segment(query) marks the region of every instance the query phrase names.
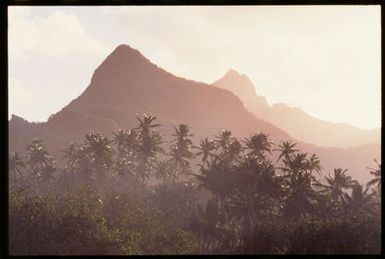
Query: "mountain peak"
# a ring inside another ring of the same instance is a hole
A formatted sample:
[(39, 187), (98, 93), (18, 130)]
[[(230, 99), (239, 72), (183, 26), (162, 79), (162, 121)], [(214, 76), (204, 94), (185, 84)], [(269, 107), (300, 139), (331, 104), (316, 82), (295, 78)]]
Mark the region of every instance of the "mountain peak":
[(103, 80), (108, 76), (109, 78), (114, 77), (120, 78), (121, 77), (125, 77), (129, 74), (134, 75), (138, 73), (143, 73), (143, 71), (147, 71), (155, 68), (156, 66), (152, 63), (136, 49), (130, 47), (129, 45), (121, 44), (115, 48), (115, 50), (111, 52), (98, 68), (96, 69), (91, 81), (92, 84), (94, 81)]
[(237, 71), (233, 69), (229, 69), (227, 73), (224, 75), (227, 76), (233, 75), (237, 76), (241, 76), (241, 74)]
[(268, 104), (265, 97), (257, 95), (255, 88), (253, 84), (249, 78), (245, 75), (240, 73), (234, 69), (230, 69), (223, 77), (212, 84), (213, 85), (230, 91), (240, 98), (247, 108), (251, 111), (257, 110), (261, 111), (267, 108)]
[(120, 49), (124, 49), (135, 50), (127, 44), (121, 44), (117, 46), (115, 50)]
[(244, 74), (239, 73), (238, 71), (233, 69), (229, 69), (226, 74), (225, 74), (223, 78), (226, 78), (231, 80), (235, 80), (239, 81), (240, 80), (247, 81), (251, 84), (252, 84), (249, 78)]
[(139, 56), (137, 55), (144, 57), (139, 51), (133, 48), (126, 44), (119, 44), (115, 49), (110, 55), (111, 56), (118, 55), (118, 56), (122, 55), (129, 56), (127, 55), (134, 56)]
[(222, 78), (211, 84), (231, 91), (237, 95), (242, 98), (244, 96), (255, 96), (256, 94), (254, 86), (251, 81), (246, 75), (242, 74), (241, 74), (237, 71), (233, 69), (230, 69)]
[(139, 51), (125, 44), (120, 44), (122, 45), (117, 46), (113, 52), (109, 55), (101, 65), (102, 67), (104, 63), (111, 63), (113, 62), (115, 66), (116, 65), (139, 62), (142, 63), (151, 63), (147, 58), (142, 55)]

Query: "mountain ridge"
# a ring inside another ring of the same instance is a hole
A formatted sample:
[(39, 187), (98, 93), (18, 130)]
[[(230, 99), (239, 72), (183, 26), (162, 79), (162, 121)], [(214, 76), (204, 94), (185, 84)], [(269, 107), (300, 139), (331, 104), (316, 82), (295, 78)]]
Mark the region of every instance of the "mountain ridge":
[[(61, 139), (69, 139), (68, 135), (74, 137), (90, 130), (93, 124), (97, 125), (103, 133), (120, 128), (136, 126), (136, 113), (150, 112), (158, 116), (158, 120), (164, 124), (169, 126), (183, 122), (191, 124), (201, 133), (216, 134), (219, 129), (230, 128), (237, 135), (248, 135), (252, 124), (263, 131), (272, 131), (276, 135), (285, 138), (289, 135), (267, 122), (255, 118), (250, 112), (245, 109), (241, 100), (231, 92), (223, 89), (214, 89), (203, 83), (175, 76), (152, 63), (141, 54), (127, 45), (119, 45), (95, 70), (89, 85), (84, 92), (39, 126), (45, 128), (40, 135), (47, 137), (47, 131), (56, 130), (61, 135)], [(184, 110), (182, 114), (179, 110), (181, 106)], [(12, 129), (14, 123), (12, 119), (10, 123)], [(23, 149), (19, 145), (18, 150)]]
[[(72, 141), (81, 141), (85, 133), (95, 130), (107, 136), (112, 137), (112, 132), (122, 128), (131, 128), (137, 126), (136, 115), (146, 112), (157, 117), (157, 121), (162, 124), (161, 132), (168, 138), (174, 130), (173, 126), (183, 122), (190, 125), (195, 136), (195, 143), (202, 137), (212, 138), (222, 129), (230, 129), (236, 137), (243, 138), (260, 131), (267, 133), (272, 140), (277, 144), (282, 140), (296, 140), (288, 134), (263, 118), (258, 118), (248, 110), (240, 98), (230, 91), (199, 82), (175, 76), (152, 63), (141, 54), (127, 45), (120, 45), (96, 68), (89, 84), (84, 92), (43, 123), (21, 125), (18, 118), (9, 121), (9, 152), (24, 152), (26, 143), (33, 137), (42, 137), (51, 153), (59, 159), (62, 155), (61, 150)], [(319, 154), (322, 162), (328, 165), (328, 171), (333, 166), (349, 167), (353, 168), (352, 173), (366, 180), (369, 176), (360, 175), (377, 155), (377, 148), (372, 148), (363, 156), (354, 155), (360, 153), (356, 151), (339, 149), (334, 150), (333, 156), (329, 155), (330, 149), (322, 148), (302, 142), (298, 145), (304, 151)], [(351, 157), (360, 157), (352, 161)], [(328, 156), (327, 160), (322, 158)]]
[(380, 129), (363, 129), (344, 123), (331, 122), (317, 118), (307, 113), (301, 107), (293, 107), (283, 103), (274, 104), (270, 106), (266, 101), (265, 97), (257, 95), (255, 90), (251, 95), (250, 88), (256, 89), (250, 79), (245, 80), (246, 75), (242, 75), (231, 68), (222, 78), (212, 83), (212, 85), (231, 91), (239, 97), (244, 103), (246, 108), (258, 117), (266, 120), (278, 127), (282, 129), (295, 138), (305, 142), (314, 144), (319, 146), (323, 145), (333, 147), (351, 147), (363, 145), (367, 143), (380, 143)]

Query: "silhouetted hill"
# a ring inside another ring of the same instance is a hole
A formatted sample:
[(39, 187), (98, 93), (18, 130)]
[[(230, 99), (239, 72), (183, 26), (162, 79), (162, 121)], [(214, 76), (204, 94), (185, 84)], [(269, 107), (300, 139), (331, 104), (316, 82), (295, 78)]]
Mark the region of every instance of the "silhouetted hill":
[(290, 138), (286, 133), (267, 122), (258, 119), (245, 109), (239, 98), (229, 91), (210, 87), (206, 84), (174, 76), (152, 63), (137, 51), (126, 45), (120, 45), (110, 54), (94, 72), (90, 84), (84, 92), (60, 111), (52, 116), (46, 123), (42, 123), (38, 128), (32, 125), (25, 131), (16, 130), (18, 123), (14, 118), (10, 122), (10, 150), (24, 152), (24, 143), (31, 138), (31, 134), (23, 134), (27, 131), (32, 131), (36, 135), (42, 137), (53, 152), (59, 154), (56, 150), (69, 142), (81, 139), (86, 132), (96, 130), (104, 134), (108, 135), (120, 128), (137, 127), (137, 121), (135, 115), (148, 112), (156, 116), (161, 124), (163, 133), (168, 134), (174, 130), (172, 126), (184, 122), (191, 126), (196, 136), (211, 136), (218, 133), (221, 129), (228, 128), (237, 136), (246, 136), (255, 131), (269, 132), (274, 139)]
[(216, 86), (230, 91), (239, 97), (244, 103), (246, 108), (258, 117), (270, 122), (285, 131), (293, 137), (302, 141), (320, 146), (341, 147), (353, 147), (371, 143), (375, 143), (379, 144), (381, 139), (380, 129), (370, 130), (361, 129), (342, 123), (334, 123), (318, 119), (308, 114), (301, 109), (292, 107), (282, 103), (276, 104), (269, 106), (266, 101), (265, 97), (260, 96), (256, 94), (254, 86), (247, 76), (239, 74), (237, 71), (231, 70), (220, 79), (212, 84)]
[(223, 128), (231, 128), (236, 135), (244, 135), (250, 133), (250, 130), (259, 130), (268, 131), (278, 138), (287, 137), (286, 133), (267, 122), (257, 119), (243, 107), (243, 103), (231, 92), (209, 87), (205, 84), (177, 77), (154, 65), (137, 51), (126, 45), (119, 45), (95, 71), (90, 84), (83, 94), (66, 106), (63, 110), (52, 117), (50, 124), (59, 123), (65, 120), (63, 113), (78, 113), (100, 119), (110, 120), (111, 128), (136, 126), (135, 114), (139, 113), (148, 112), (156, 115), (161, 123), (166, 126), (185, 122), (189, 124), (197, 131), (204, 133), (214, 133)]
[[(88, 131), (97, 131), (108, 136), (120, 128), (132, 128), (138, 125), (135, 115), (147, 112), (153, 114), (162, 125), (161, 131), (168, 139), (173, 131), (173, 126), (183, 122), (191, 125), (196, 141), (201, 137), (212, 137), (225, 128), (230, 129), (235, 136), (244, 138), (255, 132), (262, 131), (268, 133), (275, 143), (292, 138), (287, 133), (263, 119), (259, 119), (246, 109), (241, 100), (230, 91), (190, 80), (174, 76), (152, 63), (137, 51), (126, 45), (120, 45), (110, 54), (94, 72), (90, 84), (84, 92), (60, 111), (50, 117), (47, 122), (35, 124), (23, 120), (17, 116), (13, 116), (9, 123), (9, 144), (10, 152), (16, 152), (25, 153), (25, 145), (32, 137), (42, 137), (49, 150), (59, 160), (62, 156), (61, 150), (72, 141), (80, 141)], [(319, 148), (312, 145), (301, 143), (305, 151), (314, 150), (320, 157), (325, 168), (329, 170), (332, 165), (348, 168), (355, 168), (350, 173), (369, 179), (369, 174), (365, 167), (371, 165), (373, 160), (377, 156), (379, 149), (374, 148), (364, 155), (353, 150)]]

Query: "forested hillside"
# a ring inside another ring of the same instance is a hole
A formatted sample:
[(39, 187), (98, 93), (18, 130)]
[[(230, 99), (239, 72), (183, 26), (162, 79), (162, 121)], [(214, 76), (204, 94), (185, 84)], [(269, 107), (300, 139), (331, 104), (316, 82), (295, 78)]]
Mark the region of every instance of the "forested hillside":
[[(380, 213), (381, 181), (381, 164), (376, 168), (369, 168), (363, 173), (371, 176), (371, 181), (363, 186), (350, 177), (345, 168), (336, 168), (332, 171), (325, 171), (317, 154), (307, 153), (290, 140), (273, 144), (268, 134), (261, 132), (251, 132), (247, 138), (239, 139), (233, 136), (231, 129), (223, 130), (212, 136), (196, 136), (193, 128), (183, 123), (174, 127), (174, 132), (166, 136), (161, 133), (161, 122), (156, 117), (147, 114), (137, 117), (136, 126), (115, 131), (111, 139), (95, 131), (85, 134), (82, 140), (62, 147), (63, 166), (59, 166), (45, 145), (44, 139), (32, 138), (23, 152), (10, 154), (9, 167), (9, 246), (11, 255), (121, 255), (144, 254), (379, 254), (381, 247), (381, 217)], [(200, 138), (199, 142), (192, 141), (194, 136)]]

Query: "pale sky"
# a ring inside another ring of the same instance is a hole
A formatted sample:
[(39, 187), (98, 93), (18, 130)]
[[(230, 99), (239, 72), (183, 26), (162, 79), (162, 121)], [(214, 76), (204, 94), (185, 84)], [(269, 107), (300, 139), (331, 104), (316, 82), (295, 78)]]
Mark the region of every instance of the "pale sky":
[(154, 63), (175, 75), (210, 84), (220, 78), (231, 68), (247, 75), (255, 85), (257, 94), (265, 96), (270, 105), (281, 102), (300, 108), (318, 118), (334, 122), (343, 122), (362, 128), (381, 128), (381, 31), (380, 6), (359, 6), (173, 6), (77, 7), (9, 7), (8, 33), (9, 57), (9, 115), (16, 114), (30, 121), (46, 121), (51, 114), (55, 113), (83, 92), (89, 84), (93, 72), (107, 56), (120, 44), (126, 44), (138, 50)]

